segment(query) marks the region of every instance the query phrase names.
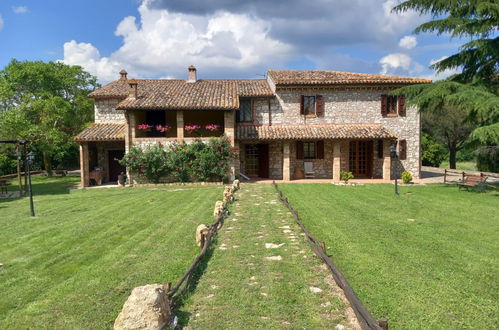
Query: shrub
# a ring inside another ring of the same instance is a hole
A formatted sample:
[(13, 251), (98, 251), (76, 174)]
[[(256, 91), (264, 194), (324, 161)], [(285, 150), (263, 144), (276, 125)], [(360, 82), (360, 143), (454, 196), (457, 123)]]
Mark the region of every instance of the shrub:
[(349, 180), (354, 178), (354, 176), (352, 172), (345, 171), (341, 171), (340, 174), (340, 179), (344, 181), (345, 181), (346, 184)]
[(410, 172), (406, 171), (405, 171), (401, 173), (401, 177), (404, 184), (407, 184), (411, 182), (413, 178), (412, 174)]
[(447, 152), (443, 145), (434, 140), (432, 136), (426, 133), (424, 133), (422, 137), (422, 165), (426, 166), (430, 166), (439, 167), (441, 163), (445, 160), (447, 156)]
[(132, 173), (146, 179), (149, 182), (158, 183), (162, 177), (166, 176), (171, 173), (172, 169), (169, 167), (168, 160), (170, 155), (166, 152), (161, 144), (157, 144), (143, 150), (137, 147), (132, 147), (122, 160), (119, 161), (122, 165), (127, 167), (130, 171)]
[(477, 155), (476, 159), (477, 163), (477, 168), (479, 171), (490, 172), (499, 172), (499, 146), (484, 146), (478, 148), (476, 153)]
[(191, 169), (191, 175), (196, 179), (202, 181), (208, 181), (213, 180), (222, 181), (227, 179), (229, 162), (235, 158), (237, 153), (231, 145), (229, 140), (226, 138), (211, 138), (207, 144), (200, 141), (197, 141), (191, 145), (191, 150), (196, 156)]
[(170, 175), (175, 181), (186, 182), (191, 180), (200, 181), (211, 181), (213, 180), (222, 181), (227, 178), (228, 172), (229, 161), (235, 158), (237, 151), (231, 146), (230, 141), (226, 138), (211, 138), (207, 144), (199, 139), (189, 144), (172, 143), (166, 151), (161, 144), (157, 144), (144, 150), (133, 146), (120, 163), (128, 168), (131, 173), (145, 179), (149, 182), (158, 183), (162, 177)]

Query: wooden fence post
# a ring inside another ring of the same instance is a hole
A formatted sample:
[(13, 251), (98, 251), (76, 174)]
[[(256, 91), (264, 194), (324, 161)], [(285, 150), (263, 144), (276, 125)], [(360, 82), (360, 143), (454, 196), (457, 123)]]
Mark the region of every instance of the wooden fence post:
[(326, 247), (325, 242), (321, 242), (320, 245), (323, 251), (326, 252)]
[(462, 175), (462, 182), (466, 181), (465, 180), (465, 173), (463, 170)]
[(388, 330), (388, 320), (385, 318), (381, 318), (378, 322), (379, 326), (384, 330)]
[(447, 169), (444, 169), (444, 185), (446, 182)]

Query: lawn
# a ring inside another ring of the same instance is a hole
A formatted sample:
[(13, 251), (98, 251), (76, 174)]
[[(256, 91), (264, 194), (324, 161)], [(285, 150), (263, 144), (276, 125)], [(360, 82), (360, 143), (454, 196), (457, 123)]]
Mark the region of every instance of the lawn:
[(441, 185), (402, 187), (400, 196), (393, 195), (393, 185), (336, 186), (329, 184), (281, 184), (281, 189), (299, 213), (308, 229), (319, 239), (325, 241), (329, 248), (328, 252), (369, 310), (378, 318), (385, 317), (389, 318), (390, 329), (415, 329), (426, 328), (461, 329), (465, 328), (490, 329), (497, 327), (499, 304), (499, 194), (458, 191), (457, 187)]
[[(457, 170), (468, 171), (477, 171), (476, 162), (474, 161), (463, 161), (461, 162), (457, 162), (456, 164), (456, 168)], [(449, 161), (443, 161), (445, 162), (441, 163), (439, 167), (448, 169), (450, 168)]]
[(0, 329), (36, 328), (86, 328), (99, 329), (111, 327), (123, 304), (134, 287), (154, 283), (175, 282), (187, 268), (199, 251), (194, 242), (194, 232), (198, 223), (211, 223), (213, 205), (222, 194), (222, 187), (111, 188), (107, 189), (67, 190), (78, 182), (79, 177), (53, 178), (35, 177), (34, 184), (36, 218), (29, 218), (28, 198), (6, 200), (0, 198), (0, 262), (4, 265), (0, 270)]
[(192, 295), (188, 298), (179, 313), (181, 323), (192, 329), (341, 329), (341, 325), (348, 325), (348, 318), (345, 314), (345, 303), (338, 297), (331, 274), (321, 266), (321, 261), (314, 256), (294, 220), (279, 200), (273, 187), (268, 184), (242, 184), (241, 189), (236, 194), (236, 201), (231, 207), (231, 213), (217, 236), (212, 256)]

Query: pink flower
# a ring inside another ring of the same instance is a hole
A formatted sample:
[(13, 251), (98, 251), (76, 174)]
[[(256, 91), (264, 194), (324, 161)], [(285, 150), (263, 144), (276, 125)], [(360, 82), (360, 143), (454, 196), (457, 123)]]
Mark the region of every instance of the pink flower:
[(201, 126), (197, 125), (186, 125), (184, 126), (184, 130), (185, 130), (189, 133), (191, 133), (201, 128)]
[(144, 124), (139, 124), (138, 126), (137, 124), (137, 129), (140, 130), (148, 130), (152, 128), (153, 127), (152, 125)]
[(163, 126), (161, 125), (157, 125), (156, 124), (155, 129), (158, 131), (162, 133), (167, 132), (170, 128), (171, 130), (171, 126), (170, 126), (167, 124)]
[(214, 124), (210, 124), (205, 126), (205, 129), (211, 131), (216, 131), (220, 129), (221, 127), (220, 125)]

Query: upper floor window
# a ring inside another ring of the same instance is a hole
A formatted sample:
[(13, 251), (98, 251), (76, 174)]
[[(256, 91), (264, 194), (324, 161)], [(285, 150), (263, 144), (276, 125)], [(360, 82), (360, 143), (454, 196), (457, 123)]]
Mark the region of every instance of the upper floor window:
[(253, 121), (252, 100), (250, 99), (241, 99), (239, 108), (236, 112), (236, 121), (239, 122), (251, 122)]
[(324, 100), (322, 95), (310, 96), (301, 95), (301, 99), (300, 112), (302, 115), (309, 116), (323, 116), (324, 112)]
[(296, 141), (296, 159), (324, 159), (324, 140), (318, 141)]
[(315, 96), (303, 96), (303, 114), (308, 115), (315, 115)]
[(389, 95), (381, 95), (381, 111), (382, 115), (394, 115), (405, 116), (405, 97), (402, 95), (397, 96)]

